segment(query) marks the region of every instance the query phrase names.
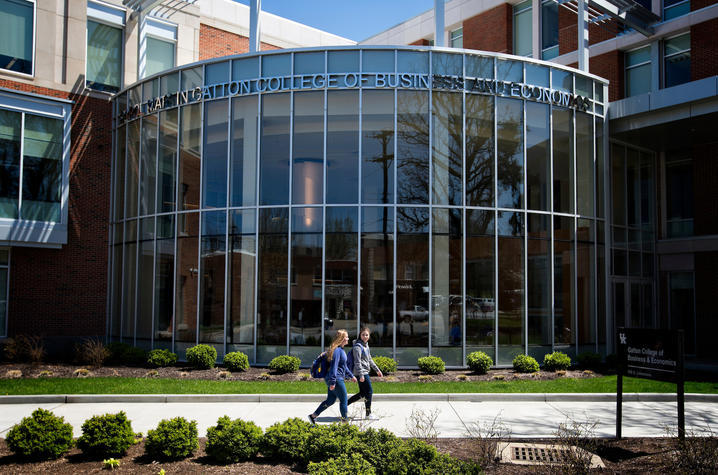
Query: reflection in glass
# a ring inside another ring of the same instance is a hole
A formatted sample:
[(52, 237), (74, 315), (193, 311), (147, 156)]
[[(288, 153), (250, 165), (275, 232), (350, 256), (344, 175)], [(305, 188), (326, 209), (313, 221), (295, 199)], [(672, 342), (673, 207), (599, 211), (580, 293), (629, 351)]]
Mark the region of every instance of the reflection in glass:
[(257, 135), (258, 119), (257, 96), (232, 98), (231, 153), (230, 170), (231, 206), (247, 206), (254, 205), (256, 201), (255, 195), (256, 191)]
[(157, 211), (161, 213), (175, 211), (175, 185), (177, 150), (178, 114), (178, 109), (172, 109), (160, 112), (159, 131), (159, 147), (157, 197)]
[(202, 151), (202, 202), (204, 208), (215, 207), (227, 207), (227, 169), (228, 135), (227, 125), (228, 115), (228, 99), (205, 103), (204, 130), (204, 143)]
[(126, 221), (125, 245), (123, 271), (123, 286), (122, 323), (121, 330), (122, 342), (134, 345), (135, 320), (136, 308), (136, 280), (137, 276), (136, 271), (137, 267), (136, 263), (137, 253), (137, 220)]
[(249, 352), (254, 341), (255, 279), (256, 246), (255, 229), (256, 210), (236, 210), (230, 212), (230, 221), (229, 236), (231, 247), (231, 254), (228, 262), (229, 268), (228, 276), (229, 282), (229, 313), (226, 339), (228, 352), (235, 351)]
[(592, 116), (588, 114), (576, 112), (576, 168), (577, 214), (588, 216), (594, 216), (594, 173), (595, 169), (593, 149), (593, 123)]
[(140, 163), (139, 157), (140, 149), (140, 120), (135, 120), (128, 125), (128, 130), (127, 163), (126, 180), (127, 178), (126, 193), (126, 207), (125, 216), (128, 218), (137, 217), (138, 208), (139, 169)]
[(486, 352), (495, 360), (494, 350), (495, 332), (495, 252), (494, 211), (467, 209), (466, 214), (466, 335), (467, 354), (473, 351), (480, 350)]
[[(610, 165), (611, 203), (613, 203), (612, 216), (612, 223), (616, 225), (625, 226), (626, 222), (626, 200), (625, 153), (625, 147), (617, 144), (612, 144), (610, 156)], [(668, 192), (670, 195), (670, 186)]]
[(288, 200), (290, 137), (290, 94), (284, 93), (262, 96), (260, 171), (260, 204), (264, 205), (281, 204), (286, 204)]
[(550, 141), (550, 121), (548, 105), (530, 102), (526, 102), (526, 145), (527, 149), (526, 154), (527, 168), (526, 172), (528, 209), (535, 210), (549, 211), (550, 187), (550, 160), (551, 156)]
[(146, 349), (151, 349), (153, 309), (153, 296), (154, 292), (153, 285), (154, 259), (155, 217), (145, 218), (140, 220), (140, 230), (138, 246), (139, 255), (138, 258), (138, 282), (137, 291), (138, 295), (136, 339), (136, 346)]
[(323, 200), (323, 173), (324, 161), (323, 157), (324, 141), (324, 120), (323, 116), (324, 106), (324, 92), (304, 92), (294, 94), (294, 119), (293, 150), (292, 159), (293, 163), (292, 178), (292, 203), (299, 204), (321, 204)]
[(195, 104), (182, 107), (181, 116), (180, 155), (178, 193), (179, 206), (178, 210), (198, 210), (199, 202), (200, 178), (200, 151), (201, 129), (201, 104)]
[(197, 312), (197, 295), (199, 271), (198, 252), (199, 213), (189, 213), (178, 216), (177, 247), (175, 311), (175, 348), (176, 352), (196, 344)]
[(140, 216), (142, 216), (155, 213), (155, 198), (156, 172), (158, 121), (158, 115), (149, 115), (142, 118), (141, 131), (141, 146), (140, 169), (141, 180), (140, 185)]
[(62, 167), (63, 121), (29, 114), (25, 114), (23, 158), (22, 208), (21, 217), (30, 220), (56, 222), (60, 222), (60, 207), (62, 183)]
[(396, 319), (399, 330), (397, 337), (397, 347), (410, 347), (410, 349), (403, 348), (401, 353), (397, 352), (397, 363), (402, 364), (415, 364), (417, 357), (425, 355), (428, 349), (429, 319), (430, 300), (429, 291), (429, 209), (414, 207), (397, 208), (397, 245), (396, 288)]
[(326, 181), (326, 203), (358, 203), (358, 172), (359, 134), (359, 91), (328, 91), (327, 96)]
[(341, 328), (347, 329), (352, 334), (357, 325), (357, 300), (358, 216), (358, 209), (354, 207), (350, 208), (338, 207), (327, 207), (326, 212), (325, 281), (325, 313), (323, 323), (324, 331), (330, 331)]
[[(202, 228), (200, 256), (200, 291), (199, 300), (200, 304), (199, 315), (199, 341), (203, 343), (222, 343), (224, 331), (224, 314), (225, 264), (226, 242), (225, 234), (226, 228), (226, 211), (213, 211), (202, 213)], [(217, 345), (218, 353), (222, 353), (222, 345)]]
[(114, 226), (114, 244), (112, 250), (112, 284), (111, 307), (111, 312), (110, 335), (114, 341), (119, 341), (121, 332), (122, 314), (122, 290), (124, 281), (123, 277), (123, 223)]
[(429, 174), (429, 116), (428, 93), (421, 91), (397, 91), (397, 165), (398, 203), (409, 203), (428, 204)]
[(363, 207), (361, 211), (361, 276), (360, 289), (361, 308), (360, 324), (368, 326), (371, 332), (372, 347), (379, 350), (374, 353), (391, 357), (393, 342), (393, 323), (394, 237), (394, 208), (382, 207)]
[(604, 206), (603, 199), (605, 190), (604, 181), (604, 167), (605, 159), (604, 155), (603, 134), (604, 120), (600, 118), (596, 118), (595, 130), (596, 150), (595, 168), (596, 180), (596, 216), (600, 218), (604, 217)]
[(157, 217), (157, 231), (155, 265), (154, 324), (154, 347), (167, 348), (171, 347), (173, 319), (174, 270), (175, 260), (174, 239), (175, 233), (174, 224), (175, 220), (173, 215), (167, 215)]
[(498, 244), (498, 341), (499, 346), (496, 364), (501, 365), (511, 363), (514, 357), (524, 352), (524, 332), (523, 328), (524, 300), (524, 217), (523, 213), (498, 212), (497, 224)]
[(471, 132), (466, 136), (466, 206), (493, 206), (494, 202), (494, 117), (494, 98), (490, 96), (466, 94), (466, 130)]
[(554, 216), (554, 336), (555, 350), (565, 352), (573, 350), (575, 344), (574, 323), (574, 276), (573, 243), (574, 233), (573, 228), (574, 222), (573, 218)]
[(394, 91), (369, 90), (363, 92), (362, 130), (362, 203), (393, 203), (394, 185), (393, 181), (394, 143)]
[(527, 267), (526, 276), (527, 280), (528, 354), (541, 362), (545, 354), (551, 353), (552, 344), (551, 311), (551, 268), (550, 247), (551, 243), (550, 216), (538, 214), (528, 213)]
[(463, 135), (462, 112), (462, 95), (454, 93), (433, 92), (432, 99), (433, 142), (432, 148), (433, 192), (433, 204), (462, 205), (462, 151)]
[(522, 101), (513, 99), (497, 98), (497, 159), (498, 163), (497, 186), (498, 197), (497, 202), (498, 207), (519, 209), (523, 207), (523, 120)]
[[(257, 330), (257, 362), (265, 363), (278, 354), (283, 354), (287, 339), (287, 268), (289, 217), (287, 208), (267, 208), (259, 210), (258, 271), (258, 299)], [(281, 345), (282, 350), (275, 347), (263, 347), (267, 345)]]
[(572, 111), (555, 108), (553, 111), (553, 207), (555, 212), (571, 213), (574, 211), (573, 202), (574, 189), (573, 178), (573, 163), (572, 138), (573, 134), (572, 117)]
[(462, 249), (463, 224), (461, 209), (445, 209), (433, 208), (432, 233), (432, 280), (431, 284), (432, 294), (432, 324), (431, 329), (433, 354), (439, 356), (449, 365), (462, 365), (462, 329), (463, 301), (462, 270), (463, 266)]
[[(117, 129), (115, 144), (116, 142), (114, 176), (114, 220), (118, 221), (124, 218), (125, 174), (126, 160), (125, 153), (127, 141), (126, 132), (126, 127), (123, 126)], [(0, 156), (0, 163), (4, 164), (0, 168), (0, 181), (3, 191), (5, 188), (6, 178), (4, 178), (6, 158)], [(9, 147), (8, 137), (4, 136), (3, 131), (0, 131), (0, 141), (2, 141), (4, 146), (1, 150), (7, 151)], [(0, 124), (2, 124), (3, 115), (5, 111), (0, 111)], [(4, 202), (4, 198), (0, 196), (0, 203)], [(0, 211), (0, 215), (4, 216), (4, 212)], [(1, 205), (0, 209), (4, 209)]]
[(595, 257), (594, 234), (594, 221), (587, 219), (577, 219), (576, 247), (577, 304), (578, 310), (578, 339), (579, 351), (595, 351), (596, 336), (595, 303), (595, 278), (594, 265)]

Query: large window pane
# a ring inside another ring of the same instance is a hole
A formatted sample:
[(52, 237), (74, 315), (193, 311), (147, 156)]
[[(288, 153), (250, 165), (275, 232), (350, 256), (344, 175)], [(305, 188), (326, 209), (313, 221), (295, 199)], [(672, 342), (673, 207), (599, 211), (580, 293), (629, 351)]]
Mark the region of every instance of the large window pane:
[(358, 161), (359, 147), (359, 91), (328, 91), (327, 96), (327, 131), (326, 154), (326, 203), (358, 203), (358, 183), (359, 165)]
[(158, 348), (169, 348), (172, 340), (173, 314), (174, 276), (175, 254), (174, 244), (175, 228), (175, 220), (173, 214), (157, 217), (157, 230), (155, 262), (154, 329), (154, 340), (153, 347)]
[(134, 345), (136, 309), (137, 253), (137, 220), (131, 220), (126, 223), (126, 231), (125, 236), (123, 274), (122, 280), (123, 284), (123, 293), (121, 333), (122, 341), (129, 344)]
[(375, 91), (371, 90), (363, 92), (362, 132), (362, 203), (393, 203), (394, 187), (393, 179), (394, 145), (394, 91)]
[(558, 3), (551, 0), (543, 0), (541, 6), (541, 34), (542, 54), (541, 58), (545, 60), (551, 59), (559, 55), (559, 50), (559, 24)]
[(577, 219), (576, 247), (577, 303), (578, 339), (579, 351), (595, 351), (596, 336), (595, 289), (595, 273), (594, 269), (595, 259), (595, 225), (593, 221), (588, 219)]
[(151, 346), (153, 315), (153, 296), (154, 292), (153, 281), (155, 254), (154, 256), (155, 218), (152, 217), (139, 220), (140, 230), (138, 246), (138, 282), (137, 291), (138, 295), (136, 341), (137, 346), (149, 350)]
[(531, 210), (550, 211), (550, 156), (551, 152), (550, 145), (550, 110), (549, 105), (526, 102), (526, 133), (527, 149), (526, 153), (527, 167), (526, 173), (527, 185), (527, 207)]
[(284, 204), (288, 203), (289, 178), (290, 126), (290, 94), (283, 93), (263, 96), (262, 101), (260, 167), (260, 205)]
[(205, 103), (204, 132), (204, 144), (202, 154), (202, 199), (203, 207), (227, 207), (227, 170), (228, 136), (227, 122), (228, 118), (228, 99)]
[(121, 333), (122, 313), (123, 263), (123, 246), (124, 224), (120, 223), (119, 225), (115, 225), (113, 233), (114, 237), (114, 244), (112, 248), (112, 272), (111, 276), (112, 280), (111, 295), (111, 317), (109, 333), (113, 340), (119, 341)]
[(87, 25), (87, 50), (86, 73), (86, 84), (88, 88), (111, 92), (118, 92), (121, 86), (122, 60), (122, 29), (88, 20)]
[(231, 206), (247, 206), (254, 205), (256, 201), (256, 173), (258, 112), (256, 96), (249, 96), (232, 99), (232, 146), (230, 168)]
[(175, 44), (172, 42), (164, 41), (156, 38), (146, 37), (146, 59), (145, 76), (149, 76), (174, 67), (175, 65)]
[(460, 94), (451, 93), (433, 92), (432, 99), (433, 142), (432, 147), (433, 204), (462, 205), (462, 171), (463, 167), (462, 158), (463, 128), (462, 119), (462, 98)]
[(358, 243), (358, 208), (330, 207), (326, 209), (325, 284), (325, 314), (323, 322), (324, 330), (327, 331), (340, 328), (346, 328), (352, 334), (357, 325), (357, 308), (358, 300), (357, 295)]
[[(126, 131), (126, 127), (122, 126), (117, 129), (116, 136), (116, 145), (114, 159), (115, 163), (114, 170), (114, 220), (118, 221), (124, 218), (125, 177), (126, 158), (125, 155), (127, 142)], [(0, 111), (0, 122), (2, 119), (2, 111)], [(0, 134), (0, 141), (2, 139)]]
[(127, 147), (126, 196), (126, 203), (125, 216), (129, 218), (138, 216), (138, 196), (139, 182), (140, 152), (140, 120), (135, 120), (128, 125)]
[(23, 199), (21, 217), (28, 220), (60, 222), (60, 207), (62, 183), (62, 165), (63, 121), (25, 114), (23, 173)]
[(650, 45), (636, 50), (625, 53), (626, 69), (626, 96), (629, 97), (648, 92), (651, 90), (651, 68)]
[(574, 235), (573, 229), (574, 223), (573, 218), (556, 216), (554, 221), (554, 337), (556, 351), (569, 352), (573, 351), (575, 343), (574, 320), (574, 261), (573, 257)]
[(199, 208), (200, 172), (201, 108), (201, 104), (195, 104), (182, 107), (181, 116), (180, 155), (178, 193), (179, 206), (177, 210), (195, 210)]
[(498, 246), (498, 349), (497, 365), (510, 364), (515, 356), (524, 352), (524, 232), (524, 213), (499, 212), (497, 220)]
[(255, 287), (255, 272), (256, 250), (255, 224), (256, 210), (237, 210), (230, 213), (230, 222), (229, 235), (231, 246), (231, 253), (229, 261), (229, 319), (227, 330), (227, 352), (242, 351), (249, 354), (254, 340)]
[(33, 71), (32, 65), (34, 47), (33, 42), (33, 16), (34, 4), (23, 0), (3, 0), (0, 4), (0, 68), (31, 75)]
[(199, 276), (198, 248), (199, 220), (199, 212), (178, 215), (177, 249), (175, 309), (175, 351), (181, 354), (187, 347), (196, 345), (197, 329), (197, 295)]
[(305, 92), (294, 94), (294, 118), (292, 188), (292, 202), (298, 204), (319, 204), (323, 202), (323, 177), (324, 161), (323, 157), (324, 139), (324, 115), (324, 92)]
[(178, 109), (171, 109), (171, 110), (160, 112), (159, 133), (159, 154), (157, 170), (158, 175), (157, 192), (157, 211), (161, 213), (175, 211), (175, 181), (177, 161)]
[(428, 93), (421, 91), (398, 91), (397, 102), (397, 159), (398, 203), (409, 203), (428, 204), (429, 194), (429, 118)]
[(520, 56), (531, 56), (532, 52), (532, 23), (531, 0), (529, 0), (513, 6), (513, 54)]
[(432, 224), (432, 324), (431, 328), (432, 340), (432, 354), (439, 356), (449, 365), (463, 365), (461, 350), (462, 338), (463, 293), (462, 278), (463, 259), (462, 254), (463, 229), (462, 222), (462, 214), (460, 209), (434, 209)]
[(200, 280), (199, 341), (203, 343), (215, 343), (219, 353), (221, 356), (224, 331), (225, 274), (226, 232), (226, 211), (213, 211), (202, 213), (202, 226), (200, 264)]
[(466, 206), (494, 206), (494, 98), (490, 96), (466, 94), (466, 130), (471, 131), (466, 137)]
[(141, 177), (140, 188), (140, 215), (142, 216), (155, 213), (155, 196), (156, 178), (158, 119), (157, 115), (149, 115), (142, 118), (141, 131), (141, 145), (140, 168)]
[(594, 174), (595, 168), (593, 148), (594, 135), (593, 132), (593, 116), (583, 113), (576, 113), (576, 150), (577, 214), (588, 216), (595, 216), (594, 203)]
[(573, 213), (574, 209), (573, 205), (574, 197), (572, 138), (573, 134), (572, 117), (571, 110), (555, 109), (553, 111), (553, 207), (555, 212)]
[(690, 34), (686, 34), (666, 40), (664, 41), (664, 87), (668, 87), (689, 82), (691, 78)]
[(673, 155), (667, 157), (665, 166), (666, 182), (666, 209), (667, 233), (670, 238), (689, 236), (694, 234), (693, 223), (694, 212), (693, 181), (693, 164), (690, 156)]
[(551, 310), (551, 268), (550, 247), (551, 243), (550, 216), (538, 214), (528, 213), (527, 267), (526, 275), (527, 281), (527, 296), (528, 354), (542, 362), (544, 355), (551, 352), (552, 345)]
[(497, 125), (498, 143), (497, 147), (498, 159), (498, 180), (497, 184), (498, 196), (497, 207), (521, 209), (523, 206), (523, 118), (522, 101), (500, 98), (497, 101)]
[(470, 351), (482, 350), (494, 358), (495, 326), (495, 248), (494, 211), (468, 209), (466, 213), (466, 334), (467, 355)]

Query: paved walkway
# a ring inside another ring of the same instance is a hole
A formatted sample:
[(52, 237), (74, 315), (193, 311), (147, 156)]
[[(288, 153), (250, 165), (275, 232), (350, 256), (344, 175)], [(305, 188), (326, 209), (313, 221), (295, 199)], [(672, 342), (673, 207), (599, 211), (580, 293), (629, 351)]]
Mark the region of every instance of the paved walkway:
[[(610, 437), (615, 435), (616, 394), (376, 394), (373, 406), (377, 421), (362, 420), (363, 402), (350, 406), (350, 415), (356, 416), (353, 423), (362, 427), (386, 428), (401, 436), (409, 436), (412, 414), (436, 415), (435, 428), (441, 437), (464, 437), (478, 424), (485, 427), (495, 420), (509, 428), (513, 437), (552, 437), (560, 424), (567, 422), (597, 422), (595, 436)], [(80, 436), (82, 422), (94, 415), (126, 411), (134, 430), (145, 434), (162, 419), (180, 416), (197, 421), (200, 437), (223, 415), (252, 421), (264, 428), (292, 417), (306, 418), (324, 397), (318, 395), (95, 395), (91, 396), (0, 396), (0, 437), (6, 436), (8, 430), (39, 407), (52, 411), (73, 425), (75, 437)], [(628, 437), (660, 437), (666, 435), (666, 427), (676, 428), (677, 418), (675, 395), (663, 394), (626, 394), (623, 405), (623, 436)], [(686, 395), (685, 412), (687, 430), (711, 427), (714, 433), (718, 432), (718, 395)], [(318, 423), (325, 424), (339, 420), (338, 403), (319, 416)]]

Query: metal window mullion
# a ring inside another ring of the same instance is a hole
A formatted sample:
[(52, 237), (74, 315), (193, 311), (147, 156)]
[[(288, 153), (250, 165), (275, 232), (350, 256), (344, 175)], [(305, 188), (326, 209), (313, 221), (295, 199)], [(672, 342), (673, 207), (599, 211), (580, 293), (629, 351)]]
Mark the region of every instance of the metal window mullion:
[[(322, 152), (323, 156), (322, 199), (323, 206), (322, 207), (323, 222), (322, 231), (322, 285), (321, 300), (320, 331), (322, 335), (324, 331), (324, 318), (326, 311), (326, 249), (327, 197), (327, 147), (328, 133), (327, 129), (328, 119), (328, 93), (326, 87), (323, 92), (323, 111), (322, 115), (323, 123), (323, 148)], [(324, 51), (324, 70), (328, 72), (328, 54)], [(359, 317), (358, 312), (355, 316), (358, 325)]]
[[(610, 279), (611, 245), (611, 221), (610, 217), (612, 213), (609, 196), (612, 188), (610, 180), (610, 144), (608, 134), (608, 122), (607, 117), (603, 117), (603, 132), (602, 136), (603, 144), (603, 170), (600, 171), (603, 175), (603, 183), (604, 225), (604, 295), (606, 318), (605, 317), (606, 333), (606, 346), (605, 350), (608, 354), (609, 344), (612, 341), (614, 325), (613, 324), (613, 318), (609, 319), (608, 316), (614, 314), (611, 296)], [(608, 92), (608, 85), (602, 84), (604, 98)]]
[[(461, 221), (461, 256), (460, 260), (461, 264), (461, 298), (462, 306), (461, 327), (462, 331), (461, 342), (461, 366), (466, 366), (466, 264), (466, 237), (467, 233), (466, 218), (466, 205), (467, 183), (466, 160), (466, 143), (467, 139), (466, 128), (466, 101), (467, 95), (464, 87), (462, 90), (462, 198)], [(465, 55), (462, 55), (462, 77), (466, 78), (466, 60)]]
[[(522, 186), (522, 207), (524, 211), (524, 243), (523, 258), (524, 266), (523, 270), (524, 302), (523, 320), (524, 328), (524, 351), (528, 356), (528, 221), (527, 190), (527, 135), (526, 112), (526, 101), (521, 99), (522, 111), (522, 152), (523, 164), (522, 177), (523, 181)], [(525, 62), (522, 66), (523, 78), (525, 77)]]
[[(555, 290), (555, 247), (556, 243), (555, 226), (554, 192), (553, 194), (554, 156), (555, 140), (554, 133), (553, 106), (548, 105), (549, 121), (549, 175), (548, 177), (549, 199), (548, 207), (550, 211), (550, 218), (549, 229), (551, 238), (550, 245), (550, 271), (551, 275), (549, 288), (551, 289), (550, 301), (551, 309), (550, 315), (551, 319), (550, 325), (551, 351), (555, 351), (555, 319), (556, 313)], [(551, 82), (551, 74), (549, 78)]]
[[(428, 354), (432, 355), (432, 341), (433, 333), (432, 329), (433, 321), (432, 289), (433, 285), (433, 264), (432, 260), (433, 256), (433, 208), (434, 204), (433, 195), (434, 144), (433, 141), (433, 134), (434, 130), (433, 123), (433, 88), (430, 86), (428, 95), (429, 117), (429, 188), (428, 190), (429, 194), (428, 198), (429, 208), (428, 207), (429, 220), (429, 300), (427, 304), (428, 314)], [(433, 52), (429, 51), (429, 77), (432, 78), (433, 70)]]
[[(498, 275), (499, 265), (498, 242), (498, 169), (498, 97), (494, 97), (493, 102), (493, 137), (494, 145), (493, 149), (494, 157), (494, 174), (493, 178), (494, 196), (494, 207), (493, 211), (494, 215), (494, 293), (495, 297), (494, 314), (494, 336), (495, 364), (498, 365), (499, 356), (498, 341), (498, 333), (499, 327), (498, 323), (499, 307), (500, 302), (498, 290)], [(494, 78), (497, 78), (497, 60), (493, 58)]]
[[(255, 242), (254, 283), (254, 303), (253, 347), (254, 359), (255, 365), (257, 360), (258, 334), (258, 324), (259, 314), (258, 310), (259, 306), (259, 259), (260, 255), (259, 238), (259, 217), (261, 209), (259, 208), (260, 190), (260, 176), (261, 166), (260, 162), (261, 154), (262, 122), (263, 116), (262, 112), (263, 100), (262, 94), (256, 93), (257, 103), (256, 133), (255, 166), (255, 183), (254, 216), (255, 220), (254, 235)], [(261, 73), (262, 59), (261, 54), (258, 58), (258, 66)]]
[(153, 249), (152, 270), (152, 284), (151, 288), (152, 296), (152, 303), (150, 315), (151, 323), (150, 346), (151, 349), (154, 349), (155, 321), (154, 317), (155, 309), (156, 270), (157, 248), (157, 225), (158, 221), (157, 217), (154, 217)]
[(592, 184), (593, 200), (592, 220), (594, 229), (593, 234), (593, 246), (594, 252), (592, 269), (594, 278), (593, 320), (594, 332), (594, 352), (598, 352), (598, 317), (599, 313), (598, 298), (598, 239), (598, 217), (597, 208), (598, 198), (597, 194), (598, 190), (598, 176), (596, 164), (597, 152), (596, 130), (597, 124), (597, 120), (595, 115), (591, 115), (591, 122), (592, 164), (593, 180)]
[[(398, 200), (398, 183), (397, 179), (398, 173), (398, 112), (397, 108), (398, 100), (398, 92), (395, 88), (393, 96), (394, 102), (393, 112), (394, 144), (392, 165), (393, 171), (393, 186), (394, 190), (393, 197), (393, 201), (394, 219), (397, 220)], [(393, 265), (395, 271), (393, 272), (394, 278), (393, 292), (394, 294), (394, 309), (392, 313), (392, 331), (393, 347), (396, 348), (397, 342), (397, 315), (396, 300), (397, 259), (395, 254)], [(394, 71), (397, 71), (398, 57), (397, 51), (393, 49), (394, 57)], [(395, 232), (397, 231), (395, 224)], [(431, 331), (429, 326), (429, 332)], [(395, 245), (396, 247), (396, 238)]]
[[(182, 117), (182, 112), (184, 109), (178, 106), (177, 108), (177, 129), (175, 149), (176, 158), (175, 169), (175, 175), (173, 181), (174, 193), (175, 197), (174, 201), (173, 220), (173, 228), (174, 232), (173, 239), (173, 270), (172, 279), (173, 291), (171, 325), (173, 330), (171, 334), (171, 350), (176, 352), (175, 345), (176, 321), (177, 293), (178, 245), (179, 241), (178, 236), (179, 206), (180, 208), (179, 197), (179, 191), (181, 152), (181, 138), (183, 122)], [(181, 85), (181, 75), (178, 73), (178, 85)]]
[[(573, 253), (573, 266), (574, 272), (572, 285), (574, 289), (574, 300), (573, 304), (574, 310), (574, 343), (576, 354), (578, 354), (579, 334), (578, 303), (578, 242), (577, 223), (579, 212), (578, 208), (577, 189), (577, 119), (577, 114), (574, 110), (571, 114), (571, 118), (573, 126), (570, 136), (572, 140), (572, 155), (573, 175), (572, 179), (573, 185), (573, 240), (574, 244)], [(574, 82), (573, 89), (575, 92), (575, 76), (572, 78)]]
[[(116, 148), (117, 140), (117, 121), (113, 119), (113, 124), (111, 138), (111, 154), (110, 207), (110, 223), (108, 227), (108, 251), (107, 288), (107, 297), (105, 323), (106, 324), (105, 337), (105, 342), (109, 342), (111, 335), (112, 313), (112, 304), (114, 292), (113, 285), (113, 271), (116, 265), (114, 261), (113, 248), (116, 243), (114, 241), (114, 231), (116, 224), (115, 206), (116, 173), (116, 168), (117, 152)], [(118, 104), (114, 101), (112, 105), (113, 116), (116, 116), (116, 112), (118, 108)], [(64, 136), (64, 125), (63, 128), (63, 150), (65, 141)], [(63, 171), (63, 181), (65, 180)], [(6, 329), (4, 335), (7, 335)]]
[[(358, 154), (357, 159), (358, 181), (358, 190), (357, 201), (358, 205), (357, 234), (357, 275), (356, 291), (357, 299), (357, 315), (361, 326), (361, 299), (362, 295), (361, 282), (362, 274), (361, 270), (362, 258), (362, 231), (363, 227), (362, 212), (363, 211), (361, 194), (362, 188), (362, 126), (363, 122), (362, 115), (362, 110), (363, 92), (360, 85), (357, 93), (358, 107), (358, 114), (357, 118), (358, 126)], [(359, 51), (360, 71), (362, 66), (362, 50)], [(324, 336), (324, 324), (322, 324), (322, 343)], [(392, 349), (395, 345), (395, 335), (393, 335)], [(393, 350), (391, 356), (395, 356)]]
[[(230, 316), (230, 310), (229, 299), (231, 295), (229, 291), (230, 283), (230, 249), (231, 249), (229, 237), (230, 219), (230, 214), (229, 207), (233, 204), (231, 198), (231, 182), (232, 140), (232, 120), (233, 116), (232, 112), (233, 98), (226, 99), (228, 103), (227, 120), (227, 164), (226, 166), (227, 174), (225, 210), (225, 269), (224, 294), (223, 343), (224, 355), (227, 355), (227, 345), (228, 323)], [(231, 69), (231, 61), (229, 64)]]
[[(195, 338), (196, 344), (199, 344), (200, 332), (200, 312), (202, 307), (201, 302), (201, 293), (203, 268), (202, 267), (202, 234), (203, 236), (202, 221), (203, 215), (202, 210), (204, 203), (203, 195), (204, 191), (204, 185), (203, 169), (205, 165), (204, 154), (205, 128), (205, 105), (203, 102), (200, 107), (200, 145), (200, 180), (198, 222), (198, 232), (197, 247), (198, 249), (196, 266), (197, 264), (198, 274), (196, 294), (196, 303)], [(206, 72), (206, 68), (203, 64), (203, 70), (202, 77), (204, 82)]]
[[(25, 135), (25, 121), (26, 113), (21, 111), (21, 117), (20, 132), (21, 132), (19, 165), (18, 188), (18, 200), (17, 204), (18, 208), (18, 219), (21, 220), (23, 219), (22, 209), (23, 187), (24, 171)], [(63, 129), (64, 132), (64, 126)]]
[[(293, 147), (294, 125), (294, 107), (295, 95), (294, 91), (290, 91), (290, 105), (289, 115), (290, 119), (289, 130), (289, 172), (288, 201), (289, 205), (288, 210), (288, 223), (289, 221), (288, 234), (287, 265), (287, 274), (286, 307), (287, 311), (286, 318), (286, 355), (290, 354), (291, 311), (291, 286), (292, 264), (292, 233), (294, 224), (292, 219), (293, 203)], [(294, 62), (294, 52), (291, 55), (291, 67), (293, 76)]]
[(138, 321), (139, 293), (140, 286), (139, 283), (139, 267), (140, 241), (142, 228), (140, 224), (142, 189), (142, 181), (143, 175), (142, 171), (143, 143), (143, 129), (144, 117), (138, 119), (139, 126), (138, 161), (138, 181), (137, 192), (136, 220), (135, 243), (136, 247), (135, 252), (135, 269), (134, 292), (134, 299), (133, 310), (134, 314), (133, 343), (135, 347), (137, 343), (137, 325)]

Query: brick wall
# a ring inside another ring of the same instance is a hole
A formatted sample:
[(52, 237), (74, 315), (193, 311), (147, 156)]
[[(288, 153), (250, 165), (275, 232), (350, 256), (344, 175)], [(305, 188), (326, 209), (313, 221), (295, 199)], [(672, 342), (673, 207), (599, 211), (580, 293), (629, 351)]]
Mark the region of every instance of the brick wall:
[[(559, 54), (564, 54), (576, 50), (578, 43), (577, 23), (578, 19), (577, 15), (571, 11), (563, 7), (559, 7)], [(621, 28), (615, 20), (611, 20), (600, 24), (589, 24), (589, 46), (615, 37), (617, 29)]]
[[(223, 57), (223, 56), (247, 53), (249, 50), (249, 38), (244, 36), (232, 33), (201, 23), (199, 37), (199, 60)], [(274, 50), (280, 48), (267, 43), (261, 42), (260, 50)]]
[(614, 101), (623, 98), (624, 93), (623, 54), (619, 51), (613, 51), (596, 56), (590, 57), (589, 64), (589, 72), (596, 75), (609, 80), (609, 100)]
[(98, 335), (105, 335), (107, 279), (107, 243), (110, 197), (111, 127), (111, 105), (109, 101), (0, 79), (0, 87), (30, 92), (74, 101), (72, 108), (71, 141), (69, 175), (68, 242), (60, 249), (48, 249), (25, 247), (13, 247), (11, 251), (10, 286), (8, 309), (8, 331), (10, 336), (18, 334), (32, 334), (52, 337)]
[(419, 39), (421, 40), (417, 40), (411, 43), (409, 43), (409, 45), (428, 46), (430, 46), (430, 41), (426, 39)]
[(718, 40), (718, 19), (714, 19), (692, 26), (691, 30), (691, 80), (697, 80), (712, 76), (718, 75)]
[(463, 23), (463, 42), (464, 48), (504, 53), (513, 53), (512, 26), (512, 6), (508, 4), (504, 4), (496, 7), (483, 13), (467, 19)]

